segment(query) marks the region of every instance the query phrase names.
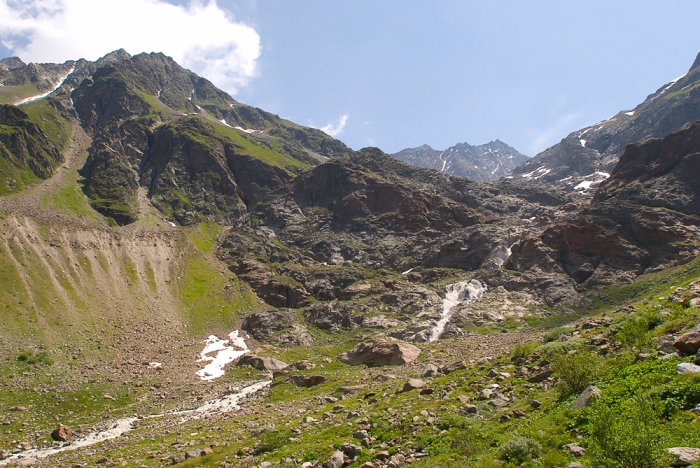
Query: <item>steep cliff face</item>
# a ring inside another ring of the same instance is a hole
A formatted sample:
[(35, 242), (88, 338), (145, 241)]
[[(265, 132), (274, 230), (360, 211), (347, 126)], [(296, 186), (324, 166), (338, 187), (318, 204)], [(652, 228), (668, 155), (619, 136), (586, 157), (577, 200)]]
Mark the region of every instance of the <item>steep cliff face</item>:
[(688, 214), (700, 215), (700, 186), (697, 181), (700, 170), (700, 122), (694, 122), (663, 138), (649, 140), (629, 145), (608, 180), (603, 183), (594, 196), (594, 204), (610, 200), (624, 200), (639, 205), (665, 208)]
[[(109, 62), (101, 66), (71, 94), (76, 111), (84, 127), (93, 133), (95, 141), (84, 169), (87, 192), (97, 209), (120, 224), (128, 224), (138, 218), (137, 190), (143, 184), (156, 206), (178, 223), (191, 224), (201, 219), (210, 219), (230, 224), (241, 218), (276, 183), (291, 178), (291, 174), (318, 164), (323, 158), (348, 153), (348, 147), (317, 130), (299, 126), (257, 109), (239, 103), (204, 79), (181, 67), (171, 59), (161, 54), (142, 54), (132, 58)], [(241, 171), (250, 171), (244, 178)]]
[(652, 139), (629, 145), (608, 180), (602, 183), (591, 203), (561, 222), (551, 224), (539, 235), (522, 241), (513, 246), (509, 266), (523, 272), (536, 268), (556, 272), (582, 287), (599, 287), (632, 280), (645, 271), (652, 271), (663, 265), (685, 263), (698, 255), (694, 244), (700, 237), (700, 206), (696, 176), (700, 170), (700, 124), (692, 123), (663, 138)]
[(50, 178), (53, 172), (63, 161), (63, 157), (59, 148), (39, 126), (31, 120), (27, 114), (18, 108), (10, 105), (0, 105), (0, 194), (17, 191), (30, 182), (39, 178)]

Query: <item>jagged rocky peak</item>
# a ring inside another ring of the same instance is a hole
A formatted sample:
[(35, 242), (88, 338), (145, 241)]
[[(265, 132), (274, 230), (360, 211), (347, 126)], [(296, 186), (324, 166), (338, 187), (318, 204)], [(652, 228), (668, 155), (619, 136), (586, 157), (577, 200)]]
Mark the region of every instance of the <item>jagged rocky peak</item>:
[(459, 143), (443, 151), (435, 150), (426, 144), (416, 148), (409, 148), (392, 155), (395, 158), (414, 165), (437, 170), (448, 175), (464, 176), (476, 180), (485, 182), (497, 179), (507, 174), (518, 165), (527, 160), (526, 156), (499, 140), (495, 140), (482, 145), (474, 146), (464, 143)]
[(632, 110), (623, 110), (608, 119), (569, 134), (557, 144), (549, 148), (517, 167), (506, 177), (512, 182), (540, 182), (550, 184), (591, 197), (596, 189), (610, 174), (628, 144), (654, 137), (663, 137), (687, 124), (700, 118), (700, 53), (686, 74), (662, 86)]
[(0, 60), (0, 70), (5, 71), (9, 71), (27, 65), (18, 57), (9, 57), (4, 59)]

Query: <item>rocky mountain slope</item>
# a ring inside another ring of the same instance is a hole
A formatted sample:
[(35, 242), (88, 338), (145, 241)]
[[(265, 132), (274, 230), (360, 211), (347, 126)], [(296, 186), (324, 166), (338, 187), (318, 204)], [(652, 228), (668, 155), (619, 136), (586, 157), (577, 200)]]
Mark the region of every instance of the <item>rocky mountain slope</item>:
[(430, 146), (426, 145), (416, 148), (405, 149), (391, 156), (397, 159), (421, 167), (439, 170), (443, 173), (456, 176), (462, 176), (479, 181), (486, 182), (498, 179), (508, 174), (518, 166), (525, 162), (528, 158), (503, 142), (497, 140), (482, 145), (474, 146), (464, 143), (460, 143), (443, 151), (434, 150)]
[(700, 53), (687, 73), (660, 88), (632, 110), (619, 112), (610, 118), (570, 134), (559, 143), (537, 155), (530, 160), (514, 169), (508, 177), (515, 182), (526, 181), (537, 181), (551, 184), (564, 189), (576, 191), (591, 195), (598, 186), (610, 173), (629, 144), (653, 137), (663, 137), (692, 121), (700, 119)]
[[(142, 54), (133, 58), (123, 50), (114, 52), (94, 63), (82, 60), (61, 65), (21, 65), (16, 61), (0, 76), (2, 101), (24, 105), (23, 99), (35, 99), (40, 112), (60, 119), (64, 127), (67, 113), (73, 113), (94, 139), (89, 158), (82, 172), (86, 179), (85, 191), (95, 208), (118, 224), (129, 224), (138, 218), (137, 191), (142, 186), (161, 210), (182, 224), (192, 224), (197, 216), (232, 224), (248, 206), (254, 204), (267, 185), (318, 163), (328, 157), (348, 153), (348, 147), (317, 130), (296, 125), (260, 110), (239, 103), (204, 79), (184, 69), (162, 54)], [(54, 91), (46, 101), (37, 99), (45, 88)], [(4, 179), (17, 179), (10, 170), (5, 170)], [(246, 177), (235, 176), (242, 170), (246, 171)], [(256, 170), (258, 176), (247, 180)]]
[[(630, 466), (642, 459), (648, 466), (668, 466), (671, 454), (693, 456), (698, 449), (700, 390), (695, 362), (700, 300), (700, 226), (695, 180), (699, 125), (693, 123), (665, 137), (630, 145), (592, 202), (547, 184), (478, 181), (404, 163), (371, 147), (354, 153), (337, 140), (237, 102), (160, 53), (132, 57), (119, 50), (97, 62), (74, 61), (55, 69), (42, 66), (45, 83), (27, 95), (5, 80), (12, 102), (36, 96), (32, 102), (2, 105), (0, 169), (6, 188), (0, 200), (0, 466), (298, 466), (313, 467), (482, 466)], [(15, 60), (4, 60), (3, 74), (32, 67)]]

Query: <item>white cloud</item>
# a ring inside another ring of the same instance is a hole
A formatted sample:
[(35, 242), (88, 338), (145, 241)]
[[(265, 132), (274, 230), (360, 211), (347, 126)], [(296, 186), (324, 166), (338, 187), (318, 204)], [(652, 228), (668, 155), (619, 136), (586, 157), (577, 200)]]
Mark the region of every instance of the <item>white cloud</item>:
[(333, 127), (333, 124), (329, 124), (319, 129), (332, 137), (335, 137), (343, 133), (345, 127), (349, 116), (345, 114), (340, 117), (337, 125)]
[(191, 0), (184, 6), (174, 5), (161, 0), (0, 0), (0, 42), (14, 54), (28, 62), (61, 62), (82, 58), (94, 60), (116, 49), (123, 48), (132, 54), (144, 52), (163, 52), (185, 67), (207, 78), (233, 95), (256, 75), (256, 65), (261, 52), (260, 37), (255, 29), (236, 20), (214, 0)]

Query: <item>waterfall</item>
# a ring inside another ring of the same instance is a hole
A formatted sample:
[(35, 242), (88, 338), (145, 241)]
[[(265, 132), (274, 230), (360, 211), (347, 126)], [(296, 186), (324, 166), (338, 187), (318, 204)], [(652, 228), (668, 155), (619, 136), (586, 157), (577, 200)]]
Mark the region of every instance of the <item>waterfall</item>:
[(445, 297), (443, 300), (443, 309), (440, 318), (431, 331), (429, 342), (437, 340), (443, 333), (446, 325), (452, 317), (458, 305), (466, 303), (472, 303), (480, 299), (487, 290), (487, 286), (476, 280), (470, 280), (448, 285), (446, 291)]

